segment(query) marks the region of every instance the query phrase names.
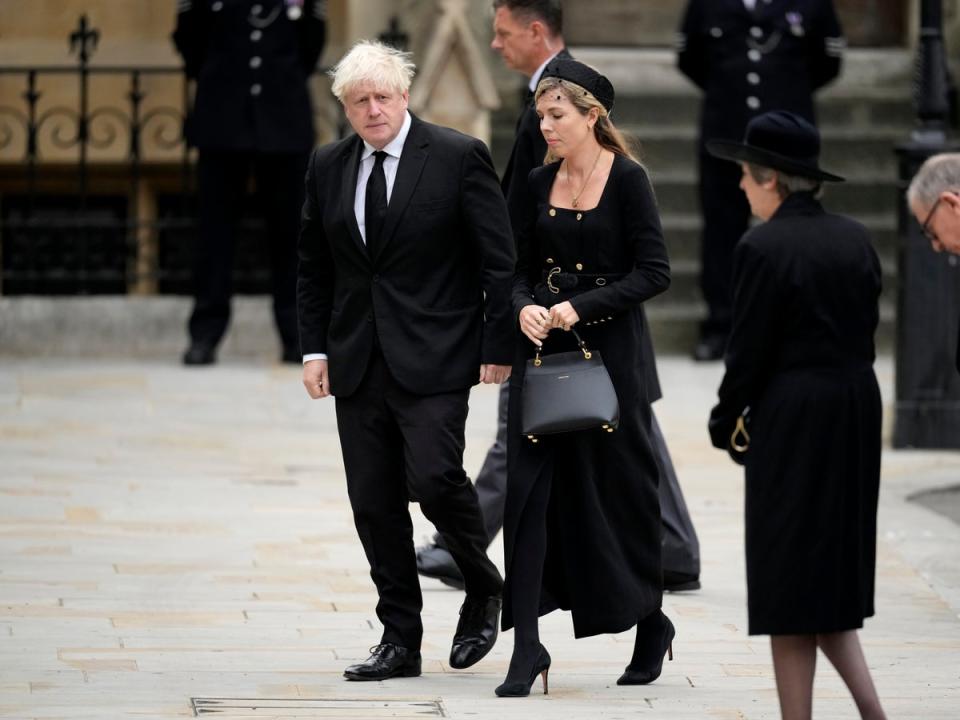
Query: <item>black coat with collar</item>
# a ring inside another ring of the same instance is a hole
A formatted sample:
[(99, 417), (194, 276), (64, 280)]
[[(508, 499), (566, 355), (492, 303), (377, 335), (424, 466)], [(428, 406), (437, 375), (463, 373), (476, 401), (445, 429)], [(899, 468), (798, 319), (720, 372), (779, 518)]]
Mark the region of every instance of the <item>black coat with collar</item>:
[(465, 389), (478, 382), (480, 363), (511, 364), (514, 345), (514, 325), (509, 306), (515, 254), (505, 203), (487, 148), (480, 140), (413, 118), (401, 155), (376, 257), (370, 257), (357, 226), (354, 204), (362, 140), (355, 135), (315, 150), (309, 163), (299, 245), (298, 310), (302, 354), (327, 353), (332, 394), (343, 397), (353, 393), (364, 376), (376, 333), (382, 353), (394, 378), (411, 393), (430, 394)]
[(789, 110), (814, 122), (813, 93), (838, 75), (845, 42), (832, 0), (757, 0), (754, 11), (747, 10), (742, 0), (690, 0), (678, 37), (678, 68), (705, 92), (700, 131), (705, 138), (724, 138), (740, 140), (750, 119), (770, 110)]
[(708, 426), (714, 446), (727, 450), (738, 416), (749, 406), (749, 448), (745, 455), (745, 529), (749, 634), (808, 634), (856, 629), (874, 612), (876, 517), (880, 475), (882, 405), (872, 366), (881, 282), (880, 264), (866, 228), (851, 219), (827, 213), (809, 192), (790, 195), (769, 221), (747, 232), (734, 251), (734, 322), (725, 357), (726, 370)]

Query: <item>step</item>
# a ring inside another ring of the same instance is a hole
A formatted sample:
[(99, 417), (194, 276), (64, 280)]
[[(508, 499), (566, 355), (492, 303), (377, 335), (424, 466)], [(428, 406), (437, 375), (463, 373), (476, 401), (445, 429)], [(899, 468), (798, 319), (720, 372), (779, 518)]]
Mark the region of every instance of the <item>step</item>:
[[(828, 184), (825, 189), (823, 201), (828, 210), (857, 217), (888, 209), (894, 210), (898, 201), (898, 190), (892, 182), (884, 177), (859, 176), (849, 178), (845, 183)], [(696, 176), (692, 174), (673, 172), (668, 173), (651, 173), (659, 206), (662, 213), (667, 214), (679, 213), (695, 210), (699, 207), (699, 196)]]
[[(837, 129), (825, 134), (822, 145), (821, 162), (824, 167), (841, 175), (852, 175), (863, 177), (886, 178), (891, 184), (897, 181), (897, 158), (894, 151), (897, 144), (906, 140), (906, 133), (896, 128), (882, 127), (861, 129)], [(668, 127), (654, 127), (647, 125), (625, 127), (626, 134), (640, 141), (640, 159), (651, 173), (662, 172), (696, 171), (698, 160), (696, 129), (682, 126)]]
[[(700, 249), (702, 226), (701, 220), (695, 206), (686, 211), (674, 214), (662, 213), (661, 220), (671, 259), (694, 259), (700, 257)], [(897, 233), (896, 216), (890, 213), (858, 215), (856, 219), (864, 224), (870, 230), (876, 248), (882, 259), (887, 257), (891, 265), (895, 259), (899, 242)]]
[[(657, 354), (676, 353), (689, 354), (697, 341), (700, 323), (707, 313), (704, 303), (674, 303), (664, 295), (646, 303), (646, 310), (652, 337)], [(875, 338), (878, 352), (891, 352), (894, 346), (895, 336), (895, 304), (889, 300), (880, 300), (880, 321)]]
[[(678, 259), (671, 253), (671, 286), (664, 295), (672, 303), (682, 305), (695, 304), (703, 301), (700, 285), (700, 269), (701, 265), (699, 259)], [(882, 297), (893, 301), (896, 296), (898, 285), (897, 267), (894, 258), (881, 256), (882, 282)], [(668, 252), (670, 252), (669, 241)]]

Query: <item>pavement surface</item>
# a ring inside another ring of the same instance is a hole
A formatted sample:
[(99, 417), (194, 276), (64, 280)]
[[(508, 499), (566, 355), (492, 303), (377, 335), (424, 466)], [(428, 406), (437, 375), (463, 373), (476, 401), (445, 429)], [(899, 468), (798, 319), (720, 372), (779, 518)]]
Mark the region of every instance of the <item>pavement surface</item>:
[[(542, 637), (553, 658), (549, 695), (499, 700), (492, 692), (506, 672), (513, 636), (507, 632), (486, 660), (466, 671), (452, 671), (446, 663), (462, 593), (424, 579), (424, 676), (378, 683), (347, 683), (340, 676), (345, 665), (364, 659), (380, 637), (373, 586), (350, 516), (331, 401), (308, 401), (294, 367), (244, 361), (194, 369), (161, 363), (0, 359), (0, 718), (80, 719), (215, 717), (379, 719), (441, 717), (462, 719), (579, 718), (761, 719), (779, 717), (767, 638), (746, 635), (741, 470), (708, 443), (705, 424), (723, 368), (667, 357), (660, 362), (666, 399), (656, 405), (703, 548), (702, 591), (665, 596), (665, 610), (677, 626), (674, 657), (657, 683), (641, 688), (614, 685), (632, 651), (631, 633), (574, 641), (568, 615), (555, 612), (542, 623)], [(960, 717), (960, 526), (907, 497), (960, 483), (960, 452), (885, 451), (879, 518), (876, 615), (860, 635), (889, 718), (955, 719)], [(466, 466), (476, 472), (493, 436), (497, 389), (482, 386), (471, 397)], [(835, 672), (821, 657), (815, 687), (815, 718), (856, 718), (856, 709)], [(892, 384), (891, 361), (882, 357), (876, 366), (889, 409)], [(431, 529), (413, 505), (418, 544)], [(498, 539), (490, 553), (502, 566), (502, 545)]]

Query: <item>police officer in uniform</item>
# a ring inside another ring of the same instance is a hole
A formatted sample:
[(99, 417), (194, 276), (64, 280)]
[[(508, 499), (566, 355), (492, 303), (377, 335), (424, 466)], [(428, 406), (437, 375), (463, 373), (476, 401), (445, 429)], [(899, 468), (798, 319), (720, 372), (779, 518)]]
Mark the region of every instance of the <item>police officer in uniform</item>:
[(693, 356), (698, 360), (715, 360), (722, 357), (731, 321), (731, 277), (733, 248), (747, 228), (750, 212), (748, 204), (739, 187), (741, 172), (737, 165), (709, 156), (704, 147), (705, 138), (741, 140), (750, 119), (771, 110), (788, 110), (814, 123), (813, 93), (838, 75), (845, 42), (832, 0), (690, 0), (678, 38), (678, 68), (704, 91), (699, 140), (699, 191), (703, 221), (701, 256), (701, 288), (709, 311)]
[(231, 279), (237, 226), (251, 172), (262, 200), (271, 255), (274, 317), (283, 347), (282, 360), (300, 363), (295, 301), (297, 241), (307, 159), (315, 139), (307, 80), (316, 68), (325, 40), (325, 0), (179, 0), (174, 42), (184, 61), (187, 76), (197, 81), (195, 103), (187, 125), (187, 141), (198, 148), (199, 236), (195, 269), (195, 302), (189, 322), (190, 344), (182, 360), (187, 366), (215, 363), (216, 349), (226, 330), (230, 316)]

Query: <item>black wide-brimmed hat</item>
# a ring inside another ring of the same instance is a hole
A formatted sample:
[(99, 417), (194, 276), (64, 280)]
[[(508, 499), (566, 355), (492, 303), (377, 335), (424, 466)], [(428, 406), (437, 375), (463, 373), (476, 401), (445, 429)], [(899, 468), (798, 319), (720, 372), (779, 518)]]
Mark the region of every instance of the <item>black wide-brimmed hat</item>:
[(589, 66), (568, 57), (557, 57), (550, 61), (545, 68), (541, 76), (541, 81), (549, 77), (553, 77), (573, 83), (585, 89), (597, 99), (604, 107), (608, 113), (612, 111), (615, 98), (614, 88), (607, 78)]
[(723, 159), (765, 167), (792, 175), (823, 181), (844, 182), (843, 177), (822, 170), (818, 165), (820, 150), (820, 135), (816, 128), (804, 118), (786, 111), (771, 111), (753, 118), (747, 126), (743, 142), (724, 140), (711, 140), (706, 143), (706, 149), (711, 155)]

